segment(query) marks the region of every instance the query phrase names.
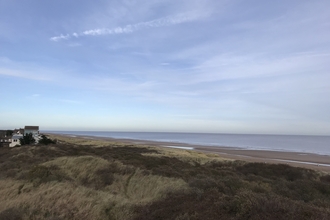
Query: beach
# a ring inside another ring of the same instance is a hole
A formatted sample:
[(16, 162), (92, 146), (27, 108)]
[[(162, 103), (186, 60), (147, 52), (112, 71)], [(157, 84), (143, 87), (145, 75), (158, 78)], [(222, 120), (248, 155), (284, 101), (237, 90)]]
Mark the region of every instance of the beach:
[(205, 153), (209, 153), (216, 154), (226, 159), (241, 160), (251, 162), (273, 163), (276, 164), (286, 164), (297, 167), (300, 167), (317, 170), (319, 171), (330, 172), (330, 156), (303, 152), (294, 152), (262, 150), (256, 150), (237, 148), (229, 147), (213, 146), (209, 146), (201, 145), (170, 142), (151, 141), (145, 140), (123, 139), (112, 138), (106, 137), (99, 137), (84, 135), (69, 135), (49, 134), (54, 136), (86, 140), (96, 140), (123, 143), (128, 144), (145, 145), (149, 146), (166, 147), (175, 148), (183, 150), (192, 150)]

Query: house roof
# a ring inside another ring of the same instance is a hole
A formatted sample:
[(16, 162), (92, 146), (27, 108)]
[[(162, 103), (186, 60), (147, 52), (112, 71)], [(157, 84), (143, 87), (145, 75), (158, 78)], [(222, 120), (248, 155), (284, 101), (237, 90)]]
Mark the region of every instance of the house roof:
[(16, 134), (12, 136), (12, 139), (18, 139), (23, 137), (23, 135), (21, 134)]
[(39, 126), (25, 126), (25, 128), (23, 129), (28, 130), (39, 130)]
[(19, 140), (24, 137), (23, 136), (23, 135), (15, 135), (11, 138), (13, 142), (15, 140)]

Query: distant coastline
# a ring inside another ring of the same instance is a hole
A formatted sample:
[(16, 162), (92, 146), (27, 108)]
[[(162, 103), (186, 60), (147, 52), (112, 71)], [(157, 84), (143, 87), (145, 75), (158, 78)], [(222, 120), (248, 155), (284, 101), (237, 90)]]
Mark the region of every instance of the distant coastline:
[(296, 152), (317, 154), (324, 155), (330, 155), (330, 136), (318, 136), (296, 135), (277, 135), (243, 134), (232, 134), (184, 133), (156, 132), (116, 132), (94, 131), (44, 131), (47, 133), (58, 134), (73, 135), (97, 137), (121, 139), (145, 141), (164, 142), (180, 144), (199, 145), (203, 146), (222, 147), (235, 148), (249, 150), (279, 151), (286, 152)]

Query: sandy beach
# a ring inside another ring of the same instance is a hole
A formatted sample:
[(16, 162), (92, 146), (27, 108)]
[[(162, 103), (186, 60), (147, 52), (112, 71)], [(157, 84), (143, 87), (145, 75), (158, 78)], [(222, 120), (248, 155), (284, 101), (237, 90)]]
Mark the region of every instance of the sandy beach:
[(259, 150), (248, 150), (239, 148), (207, 146), (199, 145), (192, 145), (180, 143), (158, 142), (151, 141), (129, 140), (119, 140), (132, 143), (156, 146), (165, 147), (182, 147), (188, 150), (194, 150), (203, 152), (208, 153), (213, 153), (218, 154), (222, 157), (229, 159), (242, 160), (252, 162), (279, 163), (288, 164), (294, 166), (307, 168), (314, 169), (322, 171), (330, 172), (330, 156), (326, 155), (321, 155), (308, 153), (294, 152), (273, 151)]
[(104, 137), (87, 136), (71, 135), (58, 135), (50, 134), (56, 136), (62, 136), (76, 138), (80, 139), (99, 140), (113, 142), (118, 142), (122, 143), (142, 145), (164, 147), (169, 147), (181, 149), (186, 150), (191, 150), (200, 151), (200, 152), (217, 154), (224, 158), (228, 159), (241, 160), (251, 162), (278, 163), (292, 165), (290, 166), (302, 167), (326, 172), (330, 172), (330, 155), (323, 155), (301, 152), (287, 152), (279, 151), (257, 150), (252, 150), (248, 149), (216, 146), (193, 145), (189, 144), (182, 143), (168, 142), (161, 142), (144, 140), (124, 139), (119, 139)]

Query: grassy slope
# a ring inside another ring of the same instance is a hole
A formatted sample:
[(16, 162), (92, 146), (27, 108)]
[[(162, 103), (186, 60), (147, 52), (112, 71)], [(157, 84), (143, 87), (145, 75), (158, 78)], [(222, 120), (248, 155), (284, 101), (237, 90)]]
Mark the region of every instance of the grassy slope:
[(57, 145), (45, 146), (30, 146), (11, 149), (0, 147), (0, 219), (118, 219), (277, 219), (330, 219), (330, 176), (318, 173), (314, 171), (282, 165), (278, 165), (222, 160), (219, 156), (215, 155), (182, 150), (132, 145), (95, 140), (88, 140), (62, 137)]

